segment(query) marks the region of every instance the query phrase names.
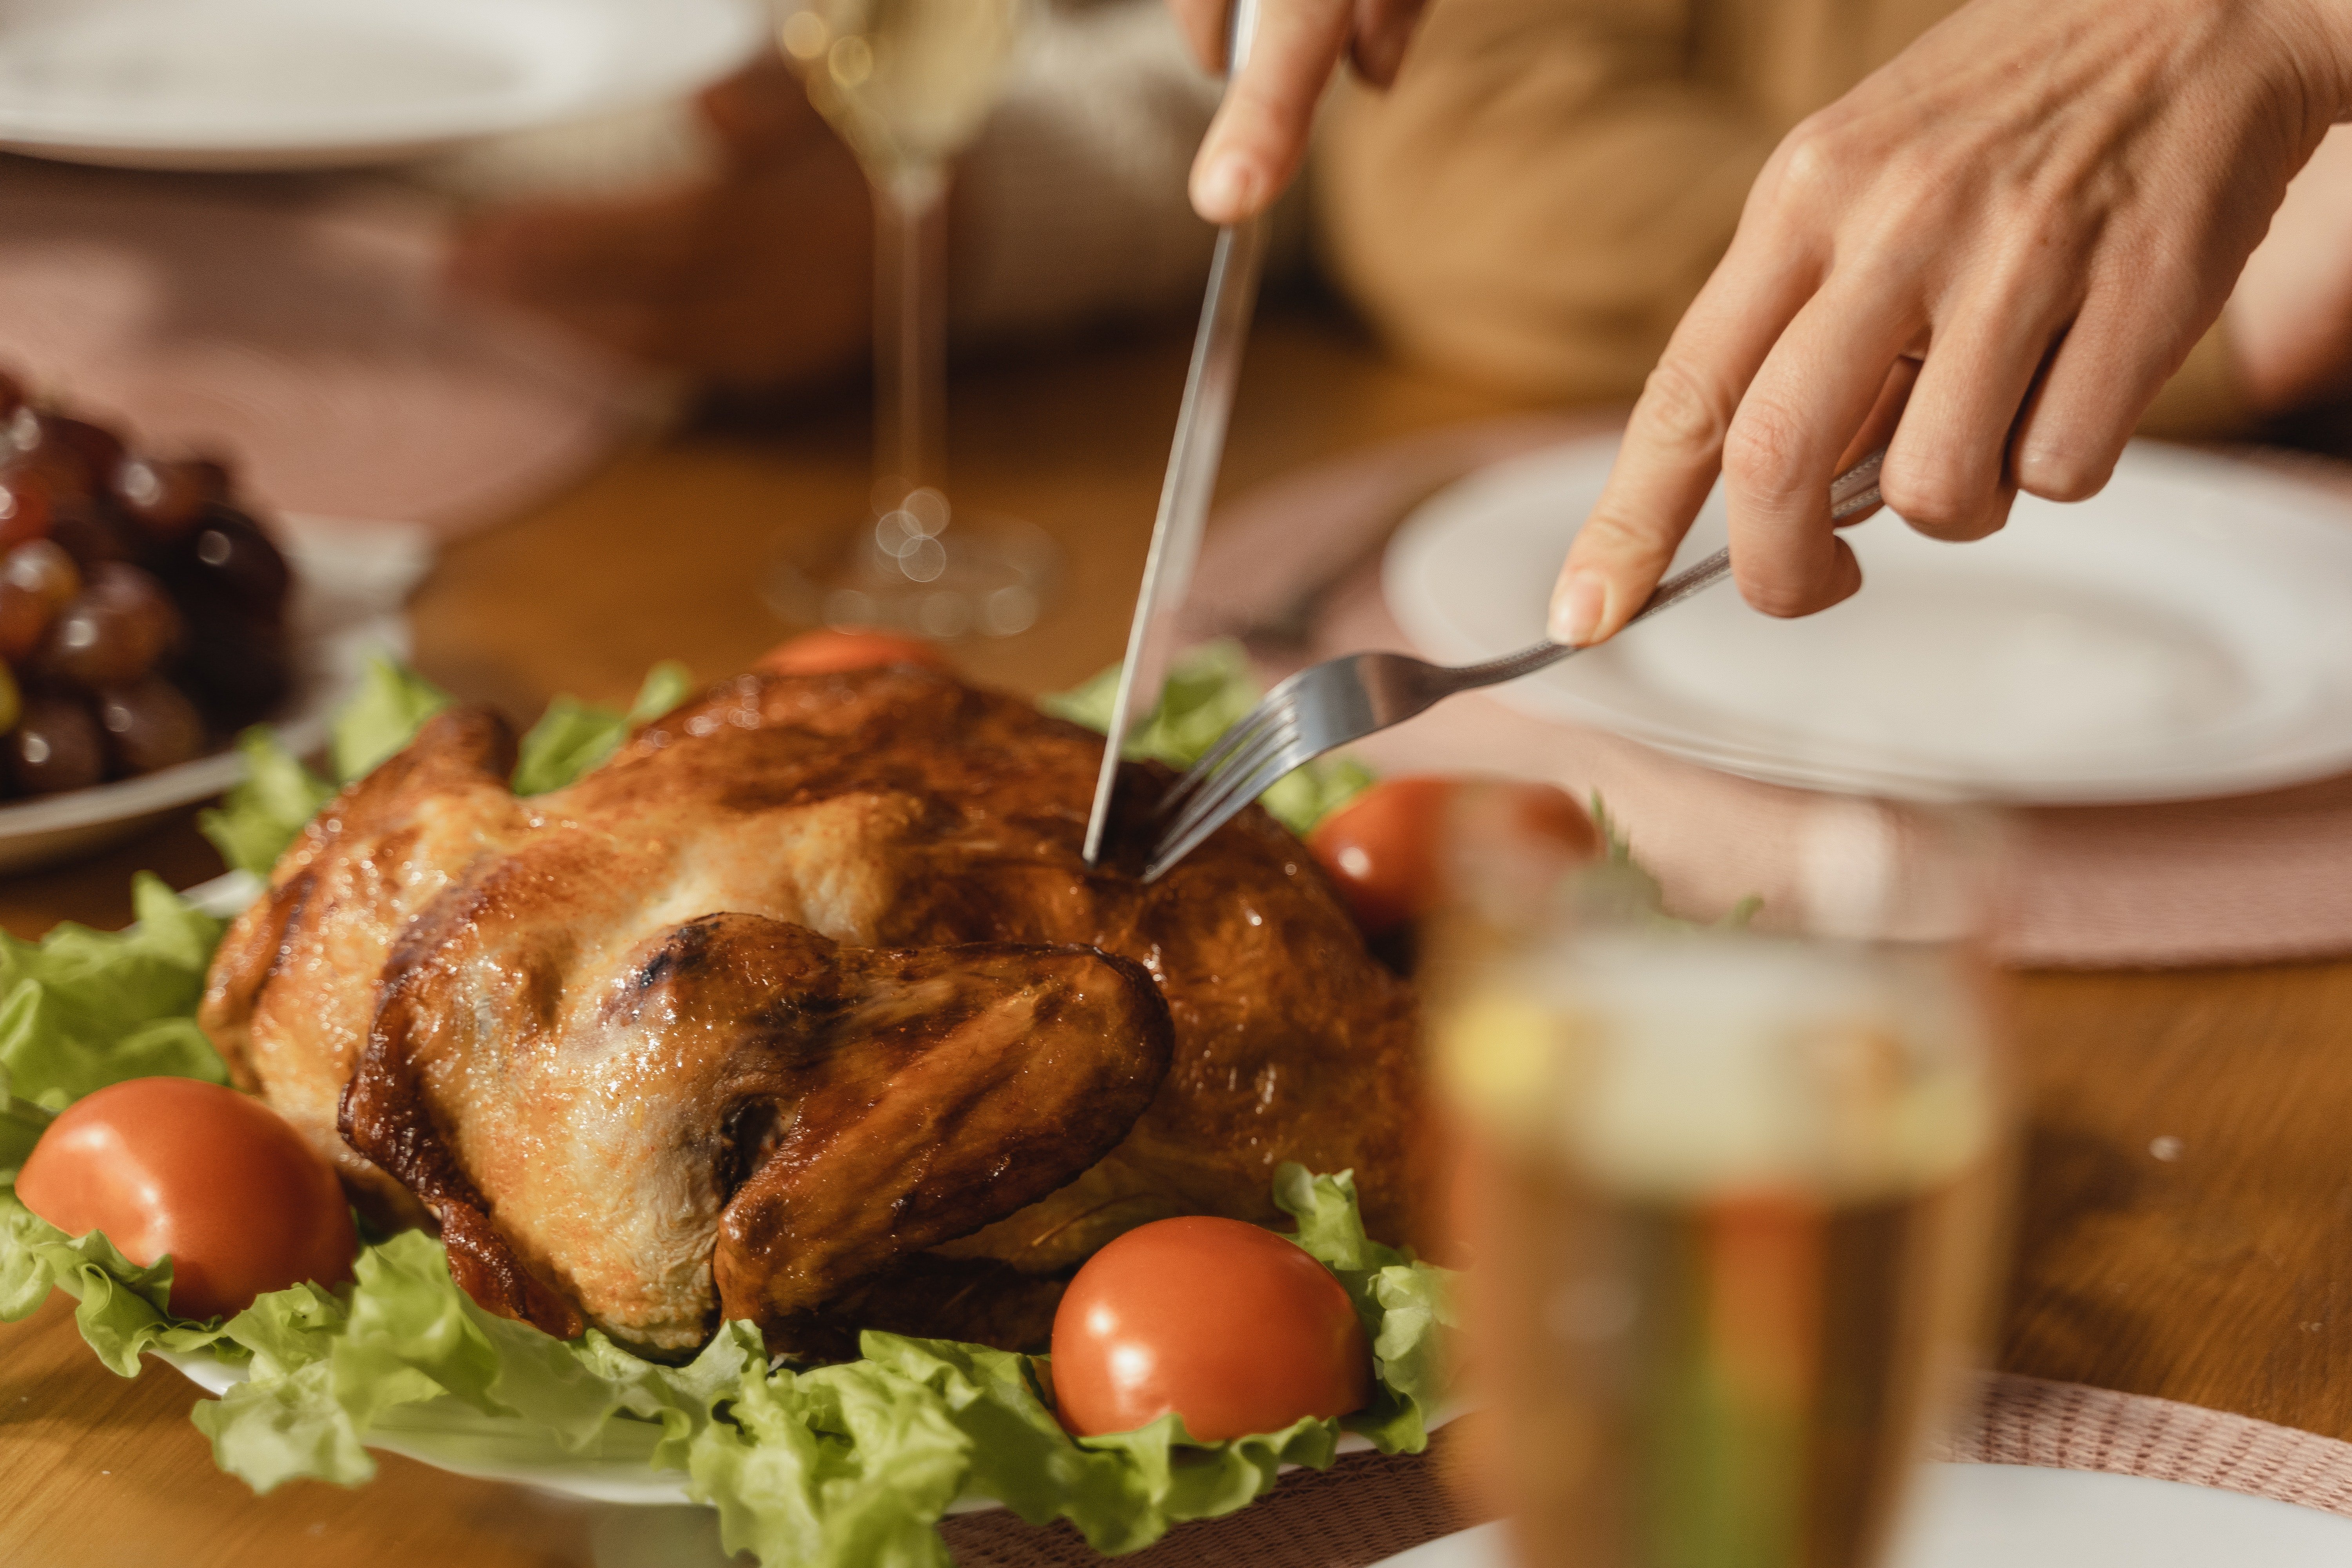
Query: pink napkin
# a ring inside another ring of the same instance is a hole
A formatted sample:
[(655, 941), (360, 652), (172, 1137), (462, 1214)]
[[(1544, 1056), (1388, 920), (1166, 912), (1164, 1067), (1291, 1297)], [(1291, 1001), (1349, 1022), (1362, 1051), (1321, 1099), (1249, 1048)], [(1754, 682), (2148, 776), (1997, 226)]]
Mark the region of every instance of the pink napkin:
[(365, 178), (161, 175), (77, 169), (0, 156), (0, 366), (76, 409), (126, 425), (135, 440), (154, 449), (203, 448), (231, 458), (246, 491), (271, 509), (422, 523), (445, 538), (496, 518), (574, 479), (645, 418), (646, 390), (631, 374), (568, 338), (514, 315), (452, 300), (438, 284), (445, 242), (442, 207), (425, 194)]
[[(2018, 812), (2008, 910), (1995, 939), (2001, 957), (2019, 965), (2091, 968), (2246, 963), (2352, 952), (2352, 776), (2258, 795), (2159, 805), (2032, 809)], [(1303, 471), (1244, 497), (1224, 510), (1200, 564), (1187, 628), (1191, 637), (1244, 636), (1270, 679), (1307, 663), (1352, 650), (1411, 648), (1381, 595), (1380, 553), (1391, 531), (1425, 495), (1471, 469), (1538, 446), (1609, 430), (1614, 420), (1529, 417), (1440, 431)], [(1680, 911), (1710, 917), (1751, 893), (1792, 908), (1798, 871), (1792, 847), (1805, 793), (1718, 773), (1609, 734), (1532, 718), (1473, 692), (1360, 744), (1358, 752), (1381, 772), (1484, 772), (1551, 780), (1580, 796), (1598, 789)], [(2300, 478), (2352, 496), (2352, 467), (2298, 454), (2260, 455)]]

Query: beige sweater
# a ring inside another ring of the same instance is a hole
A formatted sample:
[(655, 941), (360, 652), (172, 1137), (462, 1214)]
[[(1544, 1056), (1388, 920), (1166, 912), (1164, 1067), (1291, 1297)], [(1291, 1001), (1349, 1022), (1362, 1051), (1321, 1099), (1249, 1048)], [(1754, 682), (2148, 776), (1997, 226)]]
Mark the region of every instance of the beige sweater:
[[(1342, 88), (1318, 147), (1317, 220), (1326, 265), (1387, 337), (1409, 357), (1549, 398), (1573, 402), (1629, 401), (1732, 236), (1747, 190), (1781, 135), (1901, 50), (1961, 0), (1434, 0), (1394, 89), (1385, 95)], [(2200, 342), (2141, 427), (2168, 434), (2219, 433), (2244, 423), (2218, 327)]]

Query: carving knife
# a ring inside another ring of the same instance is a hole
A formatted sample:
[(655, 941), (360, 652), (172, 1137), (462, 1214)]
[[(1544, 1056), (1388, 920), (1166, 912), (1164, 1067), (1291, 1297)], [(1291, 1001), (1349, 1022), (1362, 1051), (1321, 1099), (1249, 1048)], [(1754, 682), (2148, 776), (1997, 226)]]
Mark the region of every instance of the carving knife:
[[(1264, 215), (1219, 231), (1139, 594), (1129, 637), (1087, 831), (1083, 855), (1089, 865), (1099, 863), (1124, 746), (1156, 710), (1172, 652), (1176, 616), (1192, 577), (1223, 452), (1238, 374), (1253, 311), (1265, 243)], [(1235, 0), (1228, 37), (1228, 87), (1246, 61), (1260, 0)]]

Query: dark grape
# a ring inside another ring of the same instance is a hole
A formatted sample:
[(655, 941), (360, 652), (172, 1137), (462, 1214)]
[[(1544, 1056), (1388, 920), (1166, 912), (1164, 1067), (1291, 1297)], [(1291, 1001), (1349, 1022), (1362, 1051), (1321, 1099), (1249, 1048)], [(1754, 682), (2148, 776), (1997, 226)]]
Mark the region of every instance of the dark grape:
[(123, 459), (122, 441), (109, 429), (89, 422), (50, 414), (40, 417), (40, 438), (34, 450), (59, 477), (71, 476), (71, 489), (60, 491), (81, 499), (95, 499), (106, 493), (108, 480)]
[(55, 613), (52, 606), (39, 595), (7, 581), (0, 581), (0, 658), (11, 667), (23, 667), (42, 644)]
[(42, 469), (35, 464), (0, 467), (0, 549), (47, 536), (52, 523), (51, 492)]
[(84, 701), (47, 692), (26, 698), (21, 721), (8, 739), (9, 756), (17, 783), (27, 794), (43, 795), (86, 787), (98, 783), (105, 776), (106, 756), (102, 731)]
[(72, 557), (52, 541), (36, 541), (16, 547), (0, 559), (0, 582), (13, 584), (41, 598), (52, 612), (61, 610), (82, 591), (83, 578)]
[(134, 776), (191, 760), (205, 752), (206, 738), (205, 722), (189, 699), (168, 680), (153, 675), (129, 687), (99, 693), (97, 710), (112, 755), (121, 771)]
[(172, 461), (128, 456), (113, 470), (110, 491), (137, 523), (160, 541), (178, 540), (195, 527), (206, 506), (223, 500), (226, 495), (226, 468), (209, 461)]
[(207, 509), (187, 555), (174, 574), (192, 590), (213, 593), (254, 616), (274, 619), (282, 615), (291, 574), (282, 554), (252, 518), (224, 505)]
[(104, 563), (138, 562), (146, 552), (147, 542), (116, 509), (77, 498), (58, 504), (53, 513), (47, 535), (61, 546), (88, 574)]
[(178, 667), (182, 679), (219, 731), (232, 731), (267, 716), (282, 702), (293, 686), (291, 665), (284, 629), (274, 621), (258, 621), (214, 598), (183, 600), (190, 616), (187, 647)]
[(137, 567), (110, 562), (96, 570), (81, 595), (69, 604), (50, 630), (39, 658), (43, 673), (85, 689), (125, 686), (145, 674), (179, 644), (184, 627), (178, 610), (155, 579)]

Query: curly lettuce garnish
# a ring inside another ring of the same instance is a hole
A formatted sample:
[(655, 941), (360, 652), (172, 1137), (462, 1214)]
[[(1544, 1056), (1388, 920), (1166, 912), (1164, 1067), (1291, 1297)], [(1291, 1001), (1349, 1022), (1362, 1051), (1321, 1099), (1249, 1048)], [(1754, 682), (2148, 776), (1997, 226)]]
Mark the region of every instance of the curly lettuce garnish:
[(1114, 1554), (1147, 1546), (1177, 1522), (1232, 1513), (1265, 1491), (1286, 1466), (1328, 1467), (1343, 1431), (1359, 1432), (1383, 1452), (1419, 1452), (1443, 1387), (1441, 1332), (1451, 1324), (1445, 1272), (1365, 1237), (1349, 1175), (1313, 1176), (1293, 1163), (1277, 1173), (1276, 1201), (1297, 1219), (1296, 1241), (1338, 1277), (1364, 1322), (1375, 1352), (1376, 1399), (1364, 1412), (1218, 1443), (1195, 1442), (1172, 1415), (1133, 1433), (1076, 1440), (1054, 1418), (1049, 1360), (973, 1345), (866, 1332), (858, 1361), (806, 1370), (771, 1366), (755, 1327), (731, 1321), (686, 1366), (647, 1363), (593, 1330), (569, 1342), (484, 1311), (452, 1281), (441, 1244), (415, 1231), (363, 1248), (352, 1285), (335, 1292), (310, 1284), (266, 1295), (226, 1322), (195, 1323), (168, 1314), (169, 1261), (140, 1270), (98, 1236), (69, 1239), (0, 1189), (0, 1320), (29, 1314), (55, 1286), (79, 1297), (81, 1332), (110, 1370), (134, 1376), (142, 1351), (209, 1352), (247, 1366), (247, 1377), (193, 1412), (221, 1467), (261, 1492), (302, 1477), (358, 1485), (374, 1474), (370, 1436), (514, 1464), (623, 1458), (679, 1473), (688, 1493), (719, 1510), (722, 1544), (779, 1568), (949, 1568), (935, 1524), (959, 1498), (999, 1501), (1034, 1524), (1066, 1518), (1097, 1550)]

